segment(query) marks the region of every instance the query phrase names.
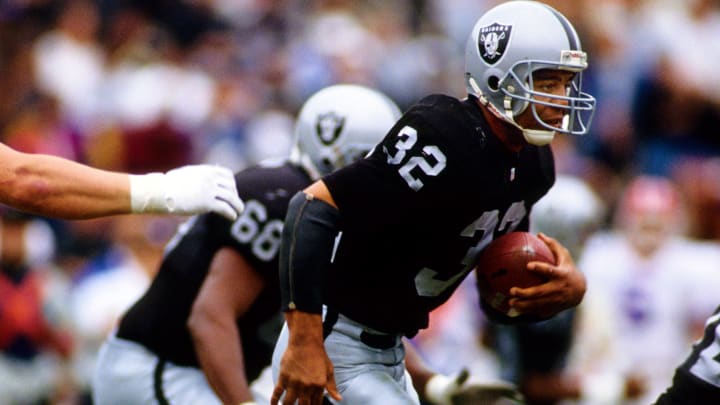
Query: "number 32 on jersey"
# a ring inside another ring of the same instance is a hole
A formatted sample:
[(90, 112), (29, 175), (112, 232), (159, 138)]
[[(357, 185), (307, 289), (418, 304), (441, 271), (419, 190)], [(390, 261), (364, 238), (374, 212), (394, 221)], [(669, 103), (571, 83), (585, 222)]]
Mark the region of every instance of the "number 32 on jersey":
[[(398, 140), (394, 145), (397, 150), (395, 154), (391, 153), (386, 146), (383, 146), (383, 151), (387, 157), (387, 163), (393, 165), (400, 165), (398, 171), (400, 175), (407, 183), (409, 187), (415, 191), (419, 191), (424, 185), (421, 177), (430, 176), (436, 176), (445, 169), (447, 159), (443, 152), (435, 145), (427, 145), (422, 148), (422, 152), (420, 156), (413, 156), (408, 153), (417, 142), (417, 130), (409, 126), (406, 126), (397, 133)], [(415, 168), (419, 168), (421, 172), (413, 171)], [(427, 158), (431, 158), (430, 163)]]

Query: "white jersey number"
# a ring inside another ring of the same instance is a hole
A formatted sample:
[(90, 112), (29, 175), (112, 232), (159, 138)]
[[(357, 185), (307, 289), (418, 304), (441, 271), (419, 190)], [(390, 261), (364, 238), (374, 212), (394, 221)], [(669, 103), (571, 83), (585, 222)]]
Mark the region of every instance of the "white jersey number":
[[(413, 190), (418, 191), (424, 186), (423, 181), (411, 172), (418, 166), (425, 176), (436, 176), (446, 168), (446, 157), (442, 151), (435, 145), (428, 145), (423, 147), (422, 152), (422, 156), (412, 156), (397, 170), (401, 176)], [(407, 155), (407, 151), (411, 149), (417, 141), (417, 131), (408, 125), (401, 129), (397, 135), (400, 139), (396, 142), (395, 147), (398, 152), (393, 155), (384, 145), (383, 150), (387, 157), (388, 164), (397, 165), (401, 164), (405, 159)], [(429, 163), (427, 158), (430, 157), (434, 160), (434, 164)]]
[(509, 232), (516, 229), (526, 214), (525, 203), (521, 202), (514, 202), (504, 215), (502, 221), (499, 220), (499, 210), (485, 212), (462, 231), (460, 236), (473, 238), (478, 231), (482, 231), (482, 236), (477, 243), (468, 249), (461, 262), (463, 270), (447, 280), (436, 279), (439, 273), (429, 268), (423, 268), (415, 277), (416, 290), (419, 296), (434, 297), (441, 294), (465, 276), (469, 271), (473, 269), (482, 250), (492, 241), (495, 230), (502, 231), (507, 227)]
[(720, 312), (715, 314), (707, 320), (706, 325), (707, 330), (711, 330), (715, 332), (712, 340), (706, 347), (701, 350), (698, 358), (695, 363), (690, 366), (690, 372), (697, 377), (715, 386), (720, 386), (720, 343), (717, 338), (718, 332), (718, 323), (720, 323)]
[(258, 258), (264, 261), (271, 261), (276, 255), (280, 246), (283, 222), (277, 219), (267, 222), (267, 211), (264, 205), (256, 200), (250, 200), (245, 202), (245, 209), (242, 214), (233, 224), (231, 228), (231, 232), (234, 238), (239, 242), (243, 244), (251, 244), (251, 250)]

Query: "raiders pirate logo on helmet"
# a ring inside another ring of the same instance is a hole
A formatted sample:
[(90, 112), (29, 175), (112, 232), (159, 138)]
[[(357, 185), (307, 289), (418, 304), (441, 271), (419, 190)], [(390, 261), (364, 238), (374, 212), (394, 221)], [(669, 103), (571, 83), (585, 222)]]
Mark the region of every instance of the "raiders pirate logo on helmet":
[(290, 161), (302, 164), (314, 180), (355, 160), (359, 155), (363, 156), (377, 144), (400, 117), (401, 113), (393, 101), (383, 94), (360, 85), (338, 84), (323, 89), (312, 95), (303, 105), (298, 115), (295, 130), (295, 143), (291, 151)]
[(341, 133), (345, 122), (345, 118), (333, 112), (323, 113), (318, 115), (316, 126), (316, 133), (320, 141), (327, 146), (332, 144), (337, 140)]
[(495, 63), (503, 56), (508, 44), (512, 29), (511, 25), (503, 25), (496, 23), (481, 28), (479, 32), (479, 39), (478, 44), (481, 57), (487, 63), (491, 65)]

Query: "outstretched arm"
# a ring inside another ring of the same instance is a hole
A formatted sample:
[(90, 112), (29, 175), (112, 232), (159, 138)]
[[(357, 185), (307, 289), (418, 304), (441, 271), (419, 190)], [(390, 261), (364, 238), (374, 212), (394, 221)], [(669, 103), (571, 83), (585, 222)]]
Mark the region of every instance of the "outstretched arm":
[(325, 273), (329, 266), (335, 237), (339, 229), (339, 212), (325, 184), (320, 180), (291, 199), (286, 217), (280, 254), (280, 279), (282, 302), (289, 332), (288, 344), (281, 361), (279, 373), (271, 404), (278, 405), (281, 395), (286, 394), (283, 403), (294, 404), (297, 399), (302, 404), (321, 405), (325, 389), (333, 399), (341, 400), (335, 384), (333, 367), (324, 347), (322, 320), (323, 288)]
[(254, 269), (237, 251), (226, 247), (216, 253), (207, 277), (193, 305), (188, 324), (201, 367), (214, 391), (224, 404), (252, 403), (253, 399), (246, 376), (242, 348), (242, 342), (237, 322), (250, 308), (264, 287), (264, 281)]
[(50, 155), (22, 153), (0, 143), (0, 203), (39, 215), (69, 219), (84, 219), (110, 215), (134, 213), (162, 213), (187, 215), (213, 211), (234, 220), (244, 207), (238, 196), (233, 176), (228, 169), (207, 165), (186, 166), (166, 173), (155, 173), (143, 175), (131, 175), (97, 169), (66, 159)]

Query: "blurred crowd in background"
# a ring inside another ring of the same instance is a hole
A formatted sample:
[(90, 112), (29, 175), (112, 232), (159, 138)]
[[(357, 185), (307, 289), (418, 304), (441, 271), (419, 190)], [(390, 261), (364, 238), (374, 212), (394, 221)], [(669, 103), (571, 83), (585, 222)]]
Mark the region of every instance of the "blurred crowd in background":
[[(267, 158), (287, 156), (291, 142), (295, 114), (309, 94), (334, 83), (363, 83), (386, 93), (404, 109), (426, 94), (442, 93), (464, 98), (464, 44), (475, 20), (497, 0), (153, 0), (0, 0), (0, 141), (20, 151), (58, 155), (104, 169), (134, 172), (163, 171), (188, 163), (217, 163), (238, 170)], [(662, 231), (702, 244), (703, 252), (716, 250), (720, 239), (720, 37), (720, 0), (547, 0), (575, 24), (591, 62), (583, 86), (599, 100), (590, 135), (583, 137), (557, 136), (553, 144), (558, 172), (580, 178), (594, 190), (605, 208), (597, 233), (624, 232), (615, 214), (625, 187), (641, 175), (667, 181), (676, 202), (660, 205), (664, 218), (683, 219)], [(119, 217), (88, 221), (54, 221), (4, 209), (1, 216), (0, 308), (0, 404), (86, 404), (95, 352), (117, 317), (142, 292), (153, 275), (163, 249), (181, 218)], [(455, 322), (472, 326), (465, 336), (453, 332), (452, 338), (473, 345), (483, 374), (497, 372), (497, 359), (485, 351), (479, 309), (471, 304)], [(428, 345), (425, 355), (441, 368), (453, 363), (446, 348), (434, 355)], [(642, 324), (642, 296), (625, 308)], [(671, 351), (684, 353), (695, 336), (689, 331), (687, 340)], [(677, 298), (707, 294), (698, 290), (684, 290)], [(614, 267), (612, 253), (605, 253), (606, 267)], [(660, 348), (641, 345), (633, 349), (659, 352)], [(701, 321), (712, 309), (702, 308), (697, 315)], [(440, 310), (433, 325), (444, 324)]]

